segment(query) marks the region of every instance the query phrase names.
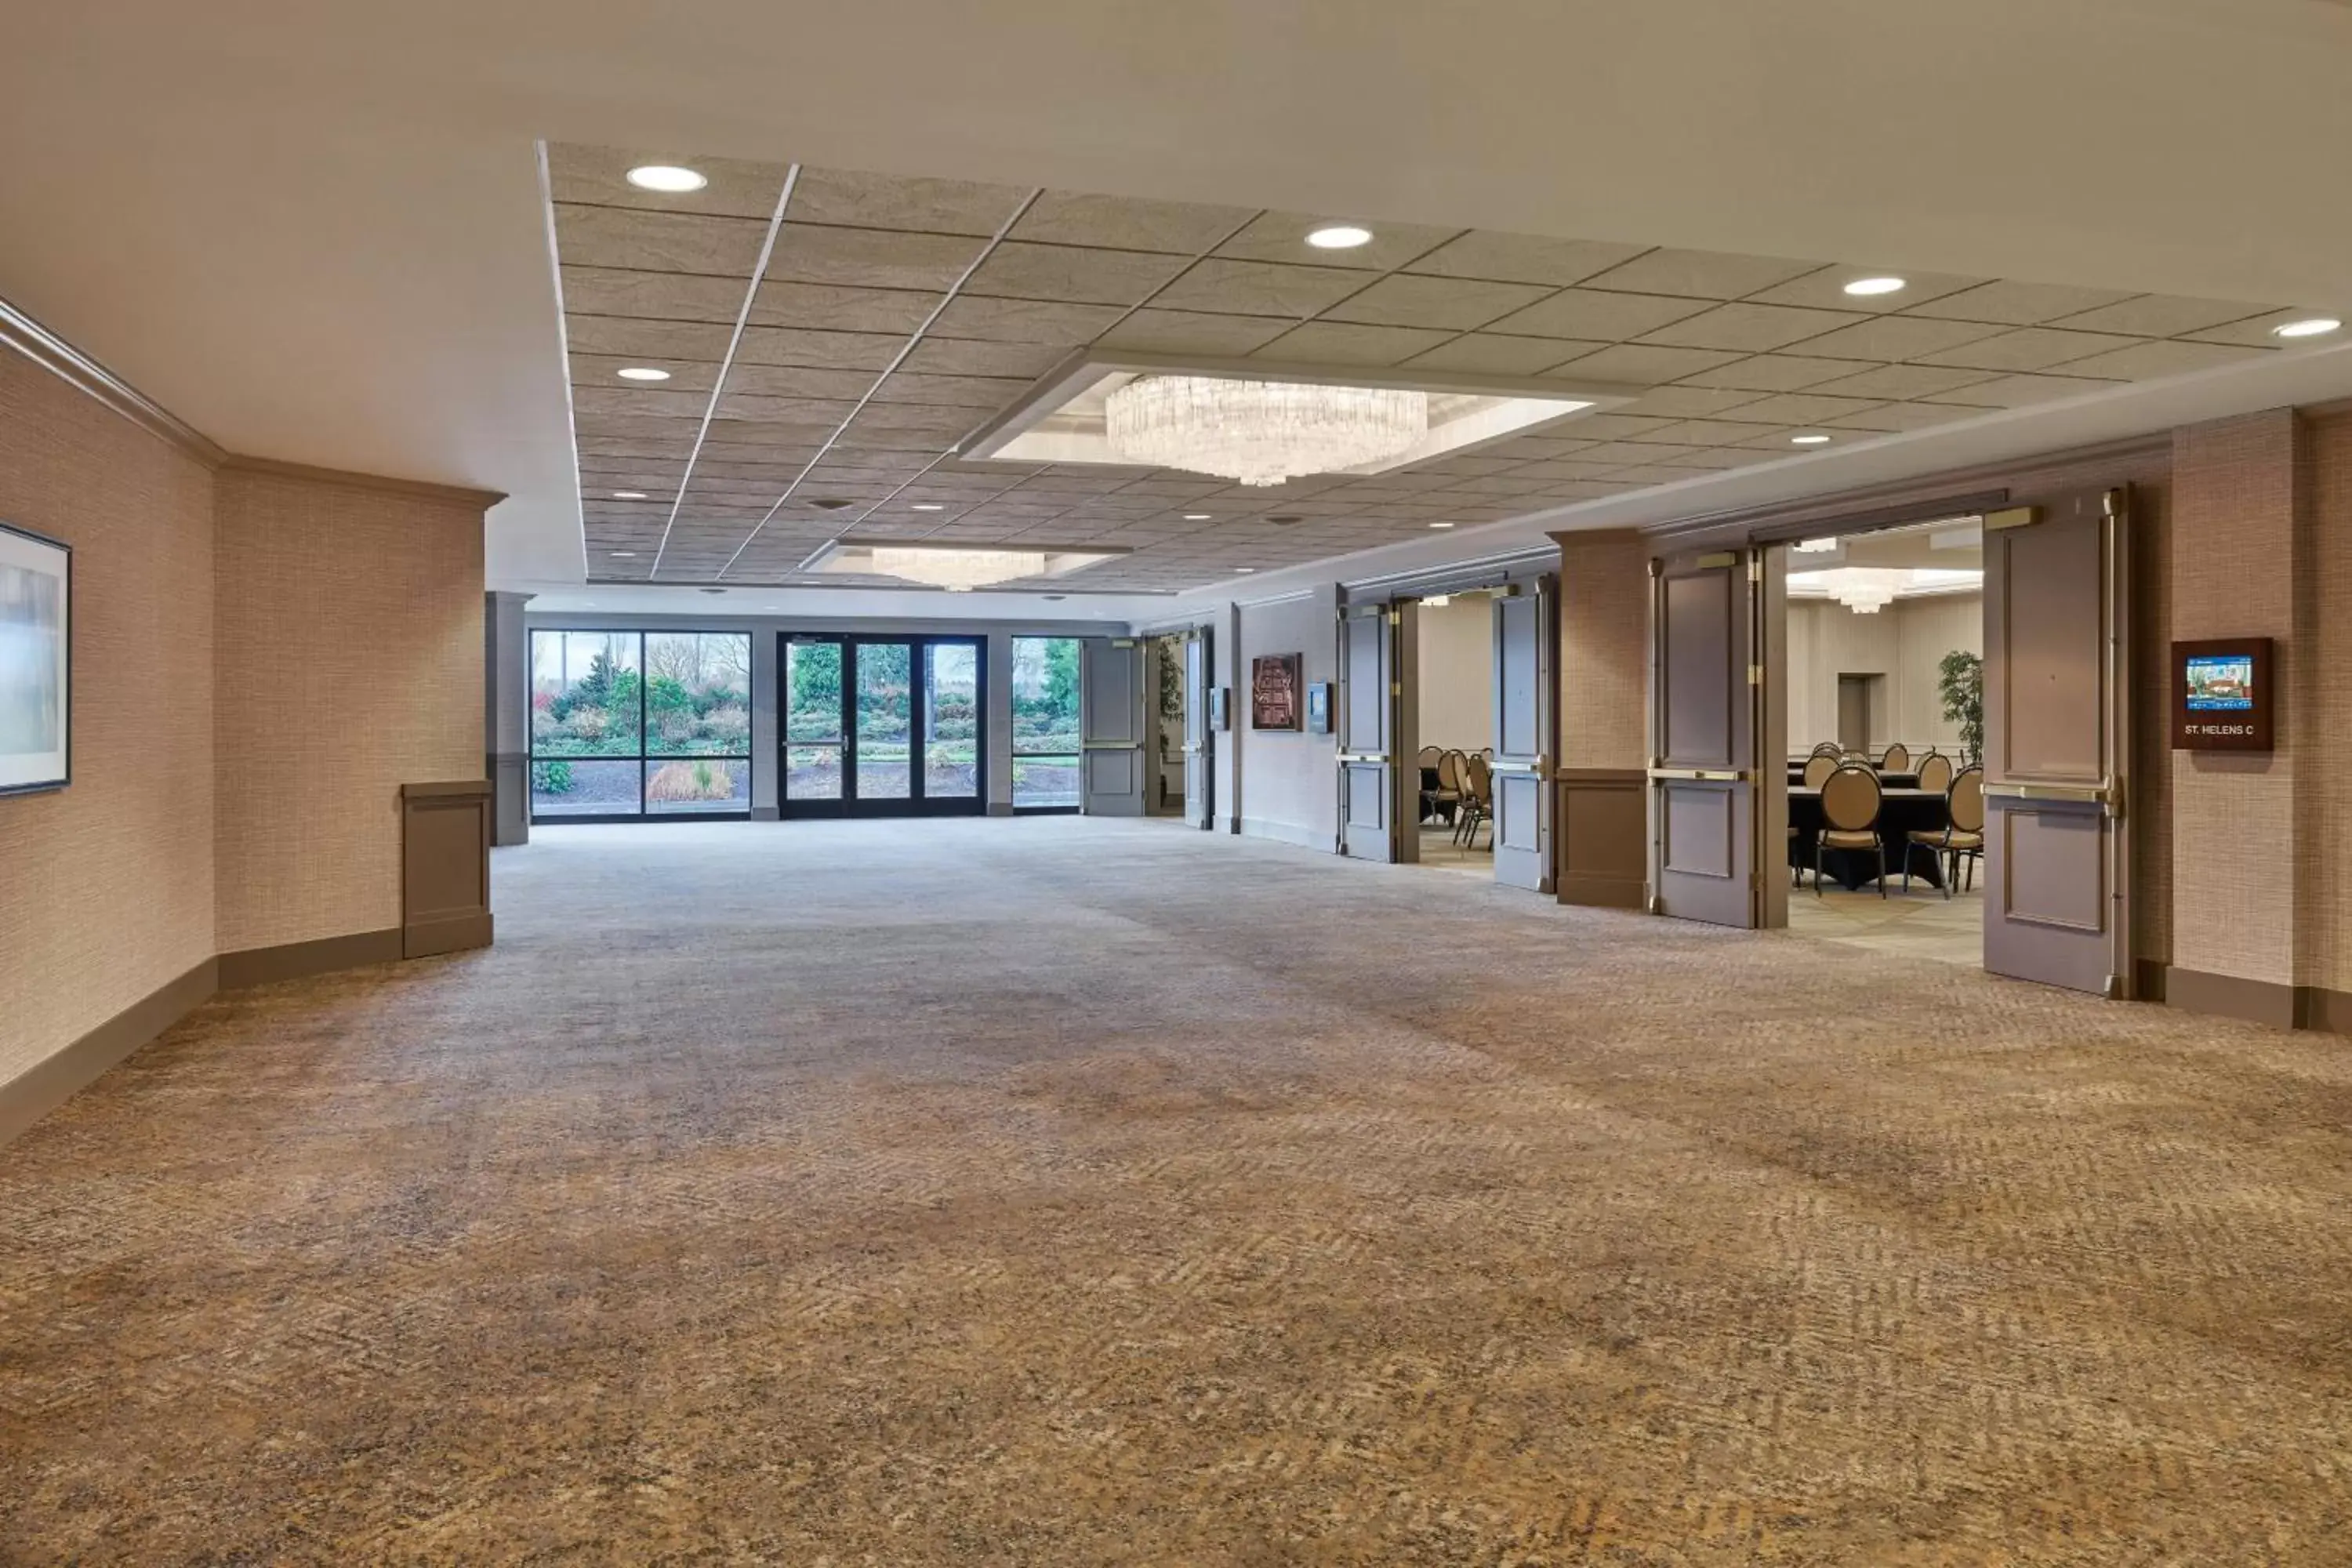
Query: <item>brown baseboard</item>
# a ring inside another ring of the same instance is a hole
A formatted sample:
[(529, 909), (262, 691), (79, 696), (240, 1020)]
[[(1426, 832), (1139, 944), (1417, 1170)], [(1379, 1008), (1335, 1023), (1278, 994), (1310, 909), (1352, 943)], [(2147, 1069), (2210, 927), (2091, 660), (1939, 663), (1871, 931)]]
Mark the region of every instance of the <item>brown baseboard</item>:
[(1591, 907), (1637, 910), (1643, 908), (1645, 883), (1644, 879), (1570, 874), (1559, 876), (1557, 897), (1559, 903)]
[(0, 1144), (5, 1144), (184, 1017), (218, 990), (219, 960), (207, 959), (0, 1087)]
[(371, 964), (397, 962), (404, 956), (403, 932), (396, 928), (223, 953), (218, 960), (220, 988), (232, 989), (293, 979)]
[(2317, 986), (2298, 987), (2298, 1026), (2311, 1030), (2352, 1035), (2352, 994)]
[(2136, 961), (2134, 968), (2135, 999), (2142, 1001), (2158, 1003), (2166, 1001), (2168, 965), (2162, 961), (2141, 959)]
[(2166, 1004), (2193, 1012), (2260, 1023), (2284, 1029), (2296, 1026), (2303, 1011), (2296, 987), (2286, 984), (2207, 973), (2175, 966), (2168, 968), (2164, 975), (2163, 994)]
[(416, 958), (490, 946), (493, 939), (493, 915), (484, 912), (412, 923), (402, 931), (403, 958)]

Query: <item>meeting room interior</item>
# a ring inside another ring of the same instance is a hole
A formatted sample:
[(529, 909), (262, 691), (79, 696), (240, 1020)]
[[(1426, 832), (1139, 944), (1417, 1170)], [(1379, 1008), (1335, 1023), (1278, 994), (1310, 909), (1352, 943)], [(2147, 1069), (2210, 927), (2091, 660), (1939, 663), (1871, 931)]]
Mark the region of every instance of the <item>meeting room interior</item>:
[(1970, 517), (1844, 536), (1801, 540), (1786, 547), (1784, 680), (1790, 927), (1814, 937), (1974, 966), (1981, 963), (1983, 826), (1982, 715), (1983, 587), (1981, 520)]

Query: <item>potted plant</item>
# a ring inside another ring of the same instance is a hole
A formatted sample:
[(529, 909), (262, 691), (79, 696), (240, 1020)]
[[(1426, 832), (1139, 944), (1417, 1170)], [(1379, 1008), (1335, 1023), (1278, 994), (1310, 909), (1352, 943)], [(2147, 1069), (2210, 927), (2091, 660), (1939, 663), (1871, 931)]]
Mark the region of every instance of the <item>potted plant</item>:
[(1959, 727), (1963, 766), (1980, 763), (1984, 734), (1983, 713), (1983, 669), (1981, 658), (1974, 653), (1958, 649), (1948, 652), (1939, 662), (1939, 694), (1945, 719)]

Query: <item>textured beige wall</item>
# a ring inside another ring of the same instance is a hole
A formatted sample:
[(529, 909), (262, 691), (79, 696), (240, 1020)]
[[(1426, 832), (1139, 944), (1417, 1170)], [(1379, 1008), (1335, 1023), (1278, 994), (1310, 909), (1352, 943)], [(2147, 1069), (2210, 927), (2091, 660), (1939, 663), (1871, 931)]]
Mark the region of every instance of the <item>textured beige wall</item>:
[(1954, 648), (1982, 652), (1982, 596), (1977, 593), (1928, 595), (1895, 601), (1873, 615), (1859, 615), (1832, 601), (1790, 600), (1788, 612), (1787, 737), (1791, 752), (1807, 752), (1816, 742), (1837, 739), (1839, 674), (1874, 672), (1885, 677), (1874, 721), (1874, 749), (1898, 739), (1916, 752), (1930, 744), (1952, 756), (1958, 751), (1958, 726), (1942, 718), (1937, 670), (1943, 655)]
[(2133, 736), (2130, 778), (2133, 954), (2137, 959), (2168, 963), (2170, 957), (2173, 871), (2168, 679), (2172, 571), (2170, 519), (2172, 487), (2168, 471), (2149, 474), (2131, 479)]
[[(2304, 427), (2302, 491), (2306, 547), (2300, 572), (2297, 619), (2306, 648), (2297, 709), (2285, 717), (2290, 734), (2306, 736), (2313, 747), (2340, 746), (2352, 727), (2352, 412), (2309, 419)], [(2352, 993), (2352, 768), (2320, 766), (2308, 769), (2298, 782), (2297, 924), (2303, 984)]]
[(1560, 765), (1570, 769), (1641, 768), (1647, 766), (1649, 547), (1638, 533), (1554, 534), (1561, 548)]
[(1490, 747), (1493, 743), (1494, 685), (1494, 601), (1486, 594), (1453, 595), (1445, 606), (1433, 608), (1425, 602), (1418, 607), (1417, 744), (1472, 752)]
[(0, 1083), (14, 1078), (213, 955), (215, 893), (210, 831), (213, 810), (213, 475), (201, 464), (16, 353), (0, 351), (0, 520), (63, 540), (74, 546), (71, 787), (58, 793), (0, 798)]
[(1251, 663), (1260, 655), (1302, 654), (1302, 684), (1338, 681), (1337, 589), (1330, 586), (1277, 602), (1241, 608), (1239, 663), (1232, 718), (1234, 730), (1246, 730), (1241, 752), (1239, 787), (1244, 832), (1327, 850), (1333, 847), (1338, 830), (1337, 735), (1249, 730)]
[[(2297, 418), (2289, 409), (2184, 428), (2174, 434), (2171, 639), (2269, 636), (2276, 640), (2276, 689), (2290, 694), (2303, 679), (2305, 650), (2294, 647), (2298, 505)], [(2270, 755), (2176, 752), (2170, 757), (2174, 897), (2170, 947), (2174, 965), (2202, 973), (2285, 984), (2295, 980), (2295, 726), (2281, 724), (2277, 750)]]
[(225, 952), (392, 928), (400, 922), (400, 784), (481, 777), (484, 673), (483, 526), (481, 504), (302, 477), (228, 469), (218, 476), (215, 668), (219, 696), (215, 777), (218, 947)]

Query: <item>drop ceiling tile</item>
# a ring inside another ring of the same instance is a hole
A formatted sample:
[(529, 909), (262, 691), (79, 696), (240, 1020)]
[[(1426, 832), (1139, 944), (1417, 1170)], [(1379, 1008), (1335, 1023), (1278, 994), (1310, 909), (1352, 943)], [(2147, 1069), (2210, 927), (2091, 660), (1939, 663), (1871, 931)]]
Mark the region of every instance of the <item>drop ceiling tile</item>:
[(1726, 304), (1675, 322), (1644, 335), (1641, 342), (1678, 346), (1762, 353), (1820, 335), (1866, 319), (1857, 313), (1750, 303)]
[[(627, 150), (574, 143), (551, 142), (547, 149), (550, 195), (555, 203), (766, 219), (772, 214), (789, 165), (709, 157), (652, 149)], [(627, 171), (646, 164), (687, 165), (706, 177), (708, 185), (693, 193), (667, 194), (644, 190), (627, 184)]]
[(639, 211), (613, 207), (559, 205), (554, 211), (559, 259), (573, 265), (726, 277), (737, 279), (738, 309), (766, 234), (766, 224), (758, 220), (690, 214)]
[(1611, 471), (1627, 459), (1609, 458), (1595, 460), (1579, 458), (1532, 463), (1514, 470), (1511, 477), (1542, 481), (1547, 485), (1570, 480), (1584, 480), (1598, 478)]
[(1802, 346), (1803, 355), (1887, 363), (1907, 361), (1993, 336), (2000, 330), (1996, 326), (1964, 321), (1931, 320), (1915, 316), (1884, 316), (1805, 342)]
[(1325, 320), (1469, 331), (1542, 299), (1547, 289), (1539, 286), (1491, 281), (1393, 275), (1378, 281), (1326, 310)]
[(1150, 300), (1153, 308), (1297, 319), (1312, 316), (1366, 285), (1362, 273), (1340, 268), (1282, 264), (1212, 257), (1194, 263)]
[(1758, 423), (1724, 420), (1695, 419), (1668, 426), (1653, 433), (1655, 441), (1661, 444), (1676, 443), (1705, 447), (1735, 446), (1767, 431), (1771, 427)]
[(1700, 312), (1706, 307), (1684, 300), (1571, 288), (1488, 324), (1491, 330), (1503, 333), (1611, 342), (1622, 342)]
[(2177, 341), (2141, 342), (2126, 348), (2065, 363), (2063, 372), (2070, 376), (2108, 377), (2124, 380), (2140, 380), (2188, 374), (2267, 356), (2275, 351), (2261, 348)]
[[(1570, 437), (1566, 434), (1573, 426), (1561, 425), (1549, 427), (1558, 433), (1517, 437), (1481, 448), (1486, 455), (1531, 460), (1552, 460), (1579, 454), (1600, 443), (1593, 440)], [(1374, 479), (1359, 483), (1385, 484), (1387, 476), (1379, 476)]]
[(1217, 247), (1216, 256), (1255, 260), (1305, 263), (1344, 268), (1359, 271), (1385, 271), (1413, 260), (1460, 231), (1448, 228), (1368, 222), (1361, 226), (1370, 229), (1374, 237), (1364, 246), (1346, 250), (1322, 250), (1306, 244), (1306, 234), (1328, 224), (1358, 221), (1282, 212), (1266, 212), (1253, 219), (1240, 233)]
[(786, 223), (778, 233), (765, 277), (770, 280), (877, 289), (940, 291), (948, 289), (982, 252), (986, 242), (971, 237), (919, 234)]
[(902, 338), (919, 329), (944, 295), (929, 290), (861, 288), (782, 281), (772, 276), (761, 283), (748, 318), (749, 324), (891, 334)]
[(2147, 295), (2060, 319), (2054, 324), (2074, 330), (2114, 332), (2147, 337), (2173, 337), (2209, 330), (2266, 314), (2270, 308), (2260, 304), (2154, 295)]
[(1290, 331), (1258, 351), (1258, 357), (1306, 365), (1332, 364), (1392, 365), (1434, 346), (1453, 334), (1438, 330), (1318, 321), (1310, 321)]
[(1628, 463), (1662, 464), (1682, 464), (1705, 456), (1714, 449), (1685, 444), (1660, 442), (1645, 439), (1608, 443), (1583, 455), (1578, 461), (1613, 468)]
[[(674, 360), (654, 355), (601, 355), (575, 352), (569, 356), (570, 377), (574, 386), (632, 390), (635, 389), (708, 394), (715, 384), (720, 366), (713, 363)], [(660, 368), (670, 372), (669, 379), (661, 383), (634, 384), (617, 376), (622, 368)]]
[(2346, 315), (2345, 310), (2295, 308), (2273, 310), (2242, 321), (2188, 334), (2192, 341), (2285, 350), (2325, 347), (2347, 342), (2344, 330), (2304, 340), (2283, 340), (2273, 334), (2272, 329), (2289, 322), (2322, 317), (2337, 319)]
[(2016, 407), (2096, 392), (2110, 392), (2116, 389), (2116, 382), (2064, 375), (2021, 374), (2002, 376), (1938, 395), (1940, 402), (1980, 407)]
[[(1826, 267), (1750, 296), (1754, 302), (1835, 309), (1874, 314), (1901, 310), (1979, 285), (1988, 279), (1964, 276), (1924, 273), (1906, 268), (1858, 267), (1840, 264)], [(1904, 278), (1906, 287), (1894, 293), (1867, 296), (1847, 295), (1843, 285), (1857, 279), (1894, 276)]]
[(730, 329), (741, 309), (745, 289), (743, 279), (567, 265), (559, 268), (565, 310), (583, 316), (660, 320), (720, 324)]
[(1659, 485), (1694, 479), (1709, 478), (1720, 470), (1716, 469), (1666, 465), (1633, 465), (1617, 470), (1609, 477), (1616, 482), (1646, 485)]
[(1571, 504), (1580, 501), (1599, 499), (1621, 492), (1625, 487), (1596, 479), (1560, 483), (1549, 486), (1540, 497), (1544, 502), (1555, 504)]
[(1815, 384), (1810, 389), (1818, 393), (1876, 399), (1905, 399), (1927, 397), (1991, 377), (1986, 373), (1918, 364), (1895, 364), (1876, 367)]
[(1949, 349), (1918, 356), (1919, 363), (1997, 372), (2036, 371), (2132, 346), (2139, 341), (2126, 336), (2027, 327)]
[(1642, 246), (1480, 230), (1468, 232), (1410, 263), (1406, 270), (1418, 274), (1561, 287), (1575, 284), (1642, 254), (1647, 247)]
[(791, 365), (819, 369), (881, 371), (888, 365), (906, 340), (886, 334), (786, 328), (746, 328), (735, 352), (737, 363)]
[(1701, 251), (1662, 248), (1652, 250), (1590, 279), (1591, 288), (1720, 300), (1737, 300), (1817, 269), (1819, 262)]
[(829, 430), (846, 419), (856, 405), (853, 399), (760, 395), (730, 391), (722, 395), (719, 404), (719, 416), (726, 419), (757, 422), (769, 425)]
[(888, 376), (873, 392), (876, 402), (923, 404), (992, 411), (1004, 407), (1028, 387), (1029, 383), (1020, 379), (932, 375), (901, 372)]
[(1032, 381), (1065, 356), (1068, 350), (1051, 344), (1001, 343), (971, 340), (942, 339), (926, 335), (908, 353), (901, 368), (908, 372), (932, 374), (971, 375)]
[(725, 360), (732, 329), (720, 323), (632, 319), (571, 313), (564, 318), (566, 346), (571, 355), (614, 355), (617, 363), (669, 365), (680, 361), (716, 364)]
[(904, 177), (803, 166), (786, 212), (786, 222), (986, 237), (993, 234), (1017, 208), (1027, 192), (1016, 187), (950, 180)]
[(852, 400), (865, 396), (875, 385), (876, 376), (869, 371), (779, 366), (746, 363), (734, 365), (728, 379), (728, 393), (783, 398)]
[[(1655, 387), (1628, 404), (1618, 405), (1612, 412), (1680, 419), (1715, 415), (1755, 400), (1763, 394), (1754, 390), (1722, 388), (1688, 382), (1670, 386)], [(1721, 373), (1706, 371), (1701, 377)]]
[(1909, 314), (1941, 319), (2024, 325), (2041, 324), (2131, 299), (2129, 291), (2090, 289), (1998, 279), (1907, 309)]
[(1440, 344), (1407, 363), (1409, 368), (1499, 375), (1533, 375), (1579, 354), (1594, 352), (1607, 344), (1553, 339), (1470, 333)]
[(1736, 353), (1657, 345), (1619, 343), (1588, 355), (1580, 356), (1546, 374), (1546, 378), (1572, 382), (1600, 382), (1647, 386), (1679, 379), (1720, 366), (1742, 356)]
[(594, 431), (583, 421), (575, 435), (575, 449), (582, 457), (597, 456), (630, 460), (682, 462), (693, 447), (698, 424), (670, 420), (667, 433), (661, 436)]
[(698, 419), (709, 405), (709, 391), (671, 391), (665, 387), (644, 387), (617, 382), (609, 385), (574, 386), (572, 403), (576, 416), (657, 416), (683, 419)]
[(1837, 417), (1822, 422), (1826, 427), (1874, 432), (1901, 432), (1931, 427), (1961, 420), (1983, 416), (1987, 409), (1926, 402), (1887, 403), (1863, 414)]
[(1857, 362), (1792, 354), (1760, 354), (1695, 374), (1685, 384), (1690, 386), (1755, 394), (1800, 390), (1852, 374), (1858, 368)]
[(1637, 437), (1673, 423), (1667, 417), (1627, 415), (1612, 411), (1582, 415), (1556, 427), (1563, 436), (1572, 434), (1575, 437), (1601, 441)]
[(1782, 425), (1809, 425), (1838, 416), (1864, 414), (1875, 405), (1874, 400), (1807, 393), (1793, 393), (1769, 397), (1738, 410), (1741, 420)]
[(1255, 351), (1288, 329), (1291, 321), (1276, 317), (1220, 314), (1149, 308), (1138, 310), (1095, 341), (1097, 347), (1142, 353), (1190, 354), (1204, 357), (1239, 357)]
[(1208, 250), (1252, 219), (1255, 209), (1139, 200), (1046, 190), (1011, 230), (1013, 239), (1059, 245), (1195, 255)]
[(1071, 302), (1125, 307), (1139, 303), (1170, 281), (1185, 264), (1180, 258), (1135, 252), (1008, 243), (1001, 244), (964, 285), (967, 294), (1064, 304)]

